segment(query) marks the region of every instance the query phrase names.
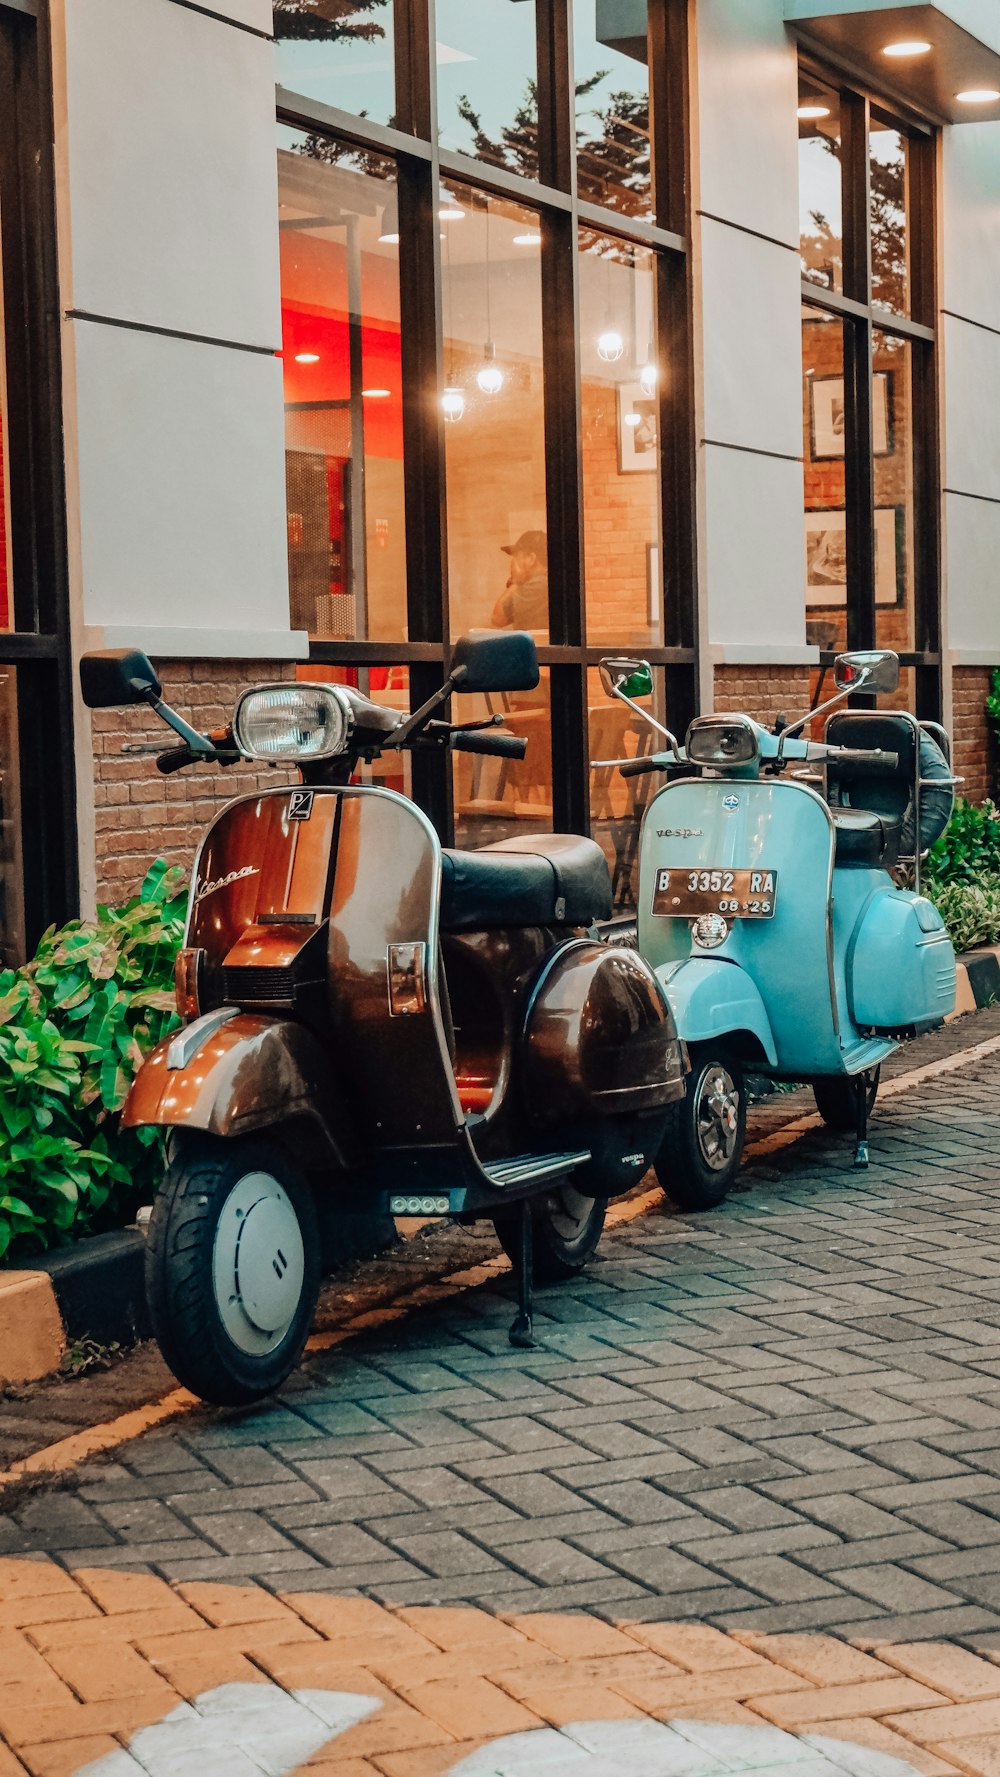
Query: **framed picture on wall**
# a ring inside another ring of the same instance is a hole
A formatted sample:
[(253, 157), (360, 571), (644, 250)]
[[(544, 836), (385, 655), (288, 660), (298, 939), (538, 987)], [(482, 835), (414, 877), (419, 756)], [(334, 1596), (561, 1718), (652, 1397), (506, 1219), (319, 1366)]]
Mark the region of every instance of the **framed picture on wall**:
[[(805, 513), (806, 567), (806, 602), (809, 610), (844, 608), (847, 602), (846, 515), (843, 509), (824, 509)], [(876, 604), (880, 606), (898, 605), (902, 602), (905, 589), (905, 511), (903, 507), (890, 506), (875, 509), (876, 579)]]
[[(810, 378), (810, 448), (812, 461), (843, 458), (845, 454), (845, 404), (844, 381), (842, 377)], [(892, 431), (892, 390), (893, 372), (884, 371), (875, 373), (873, 385), (874, 412), (873, 417), (873, 434), (874, 454), (879, 457), (891, 454), (894, 447)]]
[(618, 385), (618, 473), (651, 472), (657, 470), (659, 457), (658, 418), (658, 397), (645, 394), (640, 383)]

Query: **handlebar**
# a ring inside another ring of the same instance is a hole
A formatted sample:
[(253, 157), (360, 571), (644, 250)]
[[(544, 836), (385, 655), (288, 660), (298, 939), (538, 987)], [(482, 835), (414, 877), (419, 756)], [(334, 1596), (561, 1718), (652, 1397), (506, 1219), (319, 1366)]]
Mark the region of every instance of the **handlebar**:
[(879, 749), (857, 749), (845, 747), (825, 746), (821, 755), (829, 762), (847, 767), (860, 773), (897, 770), (899, 763), (899, 754)]
[(235, 748), (215, 748), (211, 751), (196, 753), (188, 746), (180, 746), (159, 754), (156, 759), (156, 765), (159, 772), (164, 775), (169, 775), (190, 765), (199, 764), (217, 763), (224, 768), (238, 762), (242, 756)]
[(618, 767), (620, 774), (623, 778), (630, 778), (648, 773), (661, 772), (666, 769), (665, 764), (655, 758), (643, 756), (622, 761)]
[(528, 738), (507, 733), (457, 731), (450, 736), (450, 750), (521, 760), (527, 754)]

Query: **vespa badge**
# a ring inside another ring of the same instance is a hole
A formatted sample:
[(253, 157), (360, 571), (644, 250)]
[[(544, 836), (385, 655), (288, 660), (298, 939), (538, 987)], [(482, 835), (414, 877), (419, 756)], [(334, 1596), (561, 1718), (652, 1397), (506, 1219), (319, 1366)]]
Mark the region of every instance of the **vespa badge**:
[(738, 796), (734, 794), (729, 794), (723, 798), (723, 807), (728, 811), (734, 811), (738, 809), (740, 805), (740, 800)]
[(701, 949), (715, 949), (724, 943), (729, 935), (729, 926), (727, 921), (721, 914), (702, 914), (692, 922), (692, 934), (695, 944)]

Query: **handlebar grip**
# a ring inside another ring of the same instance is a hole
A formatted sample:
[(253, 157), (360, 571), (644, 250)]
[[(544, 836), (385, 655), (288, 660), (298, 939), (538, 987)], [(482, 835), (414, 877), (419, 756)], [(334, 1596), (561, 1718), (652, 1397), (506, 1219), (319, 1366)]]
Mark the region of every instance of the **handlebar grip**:
[(618, 768), (622, 778), (629, 778), (649, 773), (662, 771), (666, 768), (663, 764), (652, 758), (646, 756), (623, 761)]
[(480, 733), (474, 732), (459, 732), (451, 735), (451, 750), (520, 760), (525, 757), (528, 745), (527, 737), (505, 733), (484, 731)]
[(157, 770), (164, 775), (169, 775), (193, 763), (195, 756), (187, 746), (180, 746), (159, 754), (156, 759)]
[(867, 770), (877, 771), (881, 770), (888, 771), (897, 770), (899, 763), (899, 754), (878, 749), (856, 749), (844, 747), (831, 750), (833, 763), (842, 764), (849, 769), (863, 772)]

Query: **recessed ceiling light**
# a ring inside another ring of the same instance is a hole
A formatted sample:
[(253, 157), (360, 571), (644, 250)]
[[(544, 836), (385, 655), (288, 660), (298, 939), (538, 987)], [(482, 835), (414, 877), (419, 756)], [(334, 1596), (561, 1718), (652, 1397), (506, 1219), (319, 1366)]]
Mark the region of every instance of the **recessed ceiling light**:
[(959, 102), (970, 104), (988, 104), (997, 102), (1000, 98), (1000, 90), (993, 88), (982, 88), (980, 89), (970, 89), (958, 92), (955, 96)]
[(881, 53), (888, 57), (899, 58), (916, 57), (930, 52), (932, 46), (930, 42), (922, 40), (903, 40), (885, 45)]
[(363, 397), (373, 399), (388, 398), (391, 394), (391, 390), (387, 388), (377, 387), (372, 388), (366, 388), (362, 390)]
[(319, 354), (311, 352), (301, 352), (295, 355), (295, 362), (301, 364), (313, 364), (320, 361)]
[(798, 107), (797, 115), (800, 120), (817, 120), (831, 116), (830, 107), (819, 104), (803, 104)]
[(540, 232), (523, 232), (512, 237), (514, 245), (525, 247), (539, 245), (541, 241), (541, 236)]

